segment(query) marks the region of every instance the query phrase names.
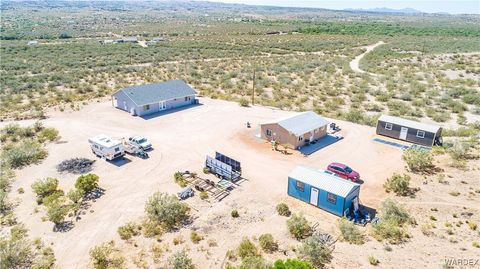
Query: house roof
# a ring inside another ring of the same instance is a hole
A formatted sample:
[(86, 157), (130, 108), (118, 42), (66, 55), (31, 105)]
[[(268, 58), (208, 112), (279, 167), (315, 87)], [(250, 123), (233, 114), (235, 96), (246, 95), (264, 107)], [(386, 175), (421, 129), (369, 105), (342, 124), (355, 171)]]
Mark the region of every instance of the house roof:
[(297, 166), (295, 169), (290, 172), (289, 177), (300, 181), (309, 185), (339, 196), (344, 197), (348, 196), (353, 190), (360, 186), (359, 184), (343, 179), (337, 176), (332, 175), (322, 170), (314, 170), (316, 169), (301, 166)]
[(196, 93), (190, 86), (183, 81), (179, 80), (171, 80), (163, 82), (160, 83), (150, 84), (128, 87), (121, 90), (124, 93), (137, 105), (139, 106), (177, 98), (181, 98), (186, 96), (195, 95)]
[(299, 136), (318, 128), (328, 125), (329, 123), (327, 120), (312, 111), (303, 112), (294, 114), (283, 118), (277, 119), (276, 121), (269, 123), (278, 123), (282, 127), (294, 135)]
[(428, 132), (435, 133), (442, 127), (434, 125), (433, 125), (405, 119), (398, 117), (390, 116), (386, 115), (382, 115), (379, 119), (379, 121), (387, 122), (399, 125), (416, 129), (423, 130)]

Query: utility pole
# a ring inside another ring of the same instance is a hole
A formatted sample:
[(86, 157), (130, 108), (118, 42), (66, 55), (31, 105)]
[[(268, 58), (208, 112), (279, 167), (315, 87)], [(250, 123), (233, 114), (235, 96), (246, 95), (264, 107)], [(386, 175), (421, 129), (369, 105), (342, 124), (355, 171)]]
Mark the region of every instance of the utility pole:
[(254, 66), (253, 73), (253, 82), (252, 97), (252, 106), (254, 105), (255, 99), (254, 100), (255, 96), (255, 78), (256, 80), (255, 72), (255, 68)]

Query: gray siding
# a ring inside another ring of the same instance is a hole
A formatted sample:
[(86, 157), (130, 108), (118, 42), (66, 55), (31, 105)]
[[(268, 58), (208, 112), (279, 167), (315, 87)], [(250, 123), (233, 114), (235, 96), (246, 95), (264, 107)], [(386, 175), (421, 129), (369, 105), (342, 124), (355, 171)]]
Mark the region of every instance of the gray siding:
[[(133, 115), (137, 115), (137, 105), (127, 96), (121, 91), (118, 91), (112, 95), (112, 105), (117, 108), (128, 112), (132, 114)], [(133, 109), (133, 114), (132, 112)]]
[[(165, 101), (166, 108), (161, 111), (167, 111), (167, 110), (185, 106), (190, 105), (195, 103), (195, 95), (187, 96), (188, 97), (190, 97), (189, 100), (185, 100), (185, 97), (177, 98), (170, 100)], [(151, 104), (142, 106), (135, 106), (136, 115), (140, 116), (144, 116), (150, 114), (159, 112), (160, 105), (159, 103), (161, 102), (156, 102)]]
[(425, 137), (423, 138), (417, 137), (417, 133), (418, 129), (412, 128), (408, 126), (403, 126), (392, 124), (392, 130), (385, 129), (386, 122), (378, 121), (376, 131), (377, 134), (382, 135), (401, 140), (404, 139), (400, 139), (401, 127), (408, 128), (407, 136), (405, 141), (429, 147), (433, 146), (436, 134), (431, 132), (423, 131), (425, 130), (419, 130), (425, 132)]

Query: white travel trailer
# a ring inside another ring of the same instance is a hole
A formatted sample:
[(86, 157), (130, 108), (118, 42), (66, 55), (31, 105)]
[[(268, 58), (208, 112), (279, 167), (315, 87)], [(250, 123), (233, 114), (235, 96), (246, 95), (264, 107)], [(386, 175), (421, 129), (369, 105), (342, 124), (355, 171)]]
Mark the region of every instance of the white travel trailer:
[(120, 157), (125, 155), (125, 148), (121, 141), (113, 139), (103, 134), (101, 134), (89, 139), (89, 142), (93, 153), (99, 157), (104, 158), (108, 160), (112, 160)]

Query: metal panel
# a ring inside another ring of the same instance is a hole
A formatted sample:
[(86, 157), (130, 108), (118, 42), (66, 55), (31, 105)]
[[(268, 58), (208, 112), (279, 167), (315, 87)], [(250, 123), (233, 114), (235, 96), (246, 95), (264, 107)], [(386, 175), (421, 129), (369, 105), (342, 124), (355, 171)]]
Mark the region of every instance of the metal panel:
[(233, 171), (241, 172), (241, 167), (240, 162), (237, 161), (229, 157), (218, 152), (216, 152), (215, 157), (215, 159), (227, 164), (233, 169)]

